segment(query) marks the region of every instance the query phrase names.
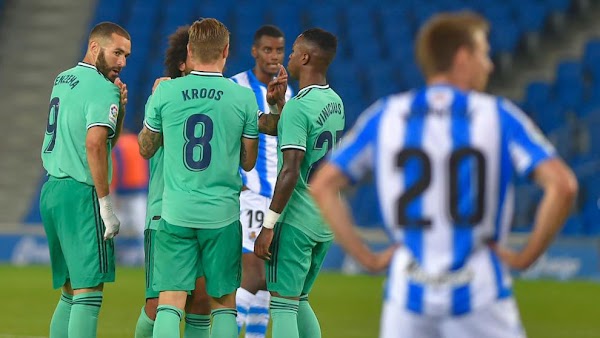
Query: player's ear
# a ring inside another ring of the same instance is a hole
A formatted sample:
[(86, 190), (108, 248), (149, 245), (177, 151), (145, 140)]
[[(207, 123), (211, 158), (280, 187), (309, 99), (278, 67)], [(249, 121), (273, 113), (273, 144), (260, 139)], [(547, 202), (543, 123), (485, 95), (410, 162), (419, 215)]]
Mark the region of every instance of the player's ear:
[(258, 57), (258, 51), (256, 46), (254, 45), (252, 45), (251, 52), (252, 57), (255, 59)]
[(305, 65), (309, 63), (310, 59), (310, 54), (308, 53), (304, 53), (301, 58), (301, 60), (300, 60), (302, 65)]
[(185, 62), (181, 62), (178, 67), (178, 68), (180, 72), (184, 72), (186, 67), (186, 63)]
[(223, 53), (223, 58), (227, 59), (229, 54), (229, 45), (230, 47), (229, 42), (225, 47)]
[(98, 54), (100, 49), (100, 45), (98, 41), (94, 39), (89, 41), (88, 49), (92, 52), (92, 54), (96, 55)]

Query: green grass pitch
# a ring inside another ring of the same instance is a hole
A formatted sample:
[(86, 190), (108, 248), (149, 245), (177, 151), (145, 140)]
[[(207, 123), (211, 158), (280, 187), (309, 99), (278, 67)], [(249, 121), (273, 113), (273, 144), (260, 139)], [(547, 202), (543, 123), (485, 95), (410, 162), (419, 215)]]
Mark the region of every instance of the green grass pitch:
[[(516, 281), (515, 291), (525, 327), (530, 338), (567, 338), (600, 337), (600, 283), (580, 281), (561, 282), (547, 281)], [(366, 338), (377, 337), (383, 279), (379, 277), (365, 276), (348, 276), (324, 272), (317, 281), (310, 298), (312, 305), (320, 320), (324, 338)], [(20, 267), (0, 265), (0, 338), (36, 338), (47, 337), (49, 321), (59, 296), (58, 291), (51, 290), (49, 266)], [(142, 268), (119, 268), (117, 272), (117, 282), (106, 287), (103, 307), (100, 316), (98, 337), (132, 337), (136, 321), (144, 299), (144, 276)]]

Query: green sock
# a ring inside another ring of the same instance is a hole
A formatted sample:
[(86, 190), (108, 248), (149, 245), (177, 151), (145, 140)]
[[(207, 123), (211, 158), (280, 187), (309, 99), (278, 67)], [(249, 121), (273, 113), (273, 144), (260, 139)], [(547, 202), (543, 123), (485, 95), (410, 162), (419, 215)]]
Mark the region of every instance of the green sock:
[(298, 313), (299, 301), (278, 297), (271, 297), (270, 305), (270, 309), (272, 321), (272, 338), (299, 338), (298, 319)]
[(212, 326), (211, 333), (210, 337), (217, 338), (238, 338), (238, 328), (236, 320), (237, 310), (230, 308), (221, 308), (211, 311), (212, 321)]
[(203, 315), (187, 313), (185, 319), (184, 338), (210, 338), (210, 315)]
[(300, 297), (298, 312), (298, 319), (299, 337), (306, 338), (321, 338), (321, 331), (320, 327), (319, 322), (313, 310), (308, 301), (308, 296), (305, 295)]
[(100, 290), (95, 292), (83, 293), (74, 296), (71, 311), (68, 330), (68, 337), (89, 338), (95, 338), (97, 334), (97, 326), (98, 316), (102, 302), (103, 294)]
[(134, 338), (152, 338), (153, 333), (154, 321), (148, 317), (145, 311), (145, 306), (143, 306), (139, 317), (136, 325), (135, 334)]
[(71, 309), (73, 302), (73, 296), (66, 294), (62, 292), (61, 296), (54, 312), (50, 325), (50, 337), (55, 338), (68, 337), (68, 331)]
[(157, 314), (154, 326), (153, 337), (158, 338), (180, 338), (180, 329), (179, 325), (183, 315), (183, 311), (177, 307), (166, 305), (159, 305), (157, 309)]

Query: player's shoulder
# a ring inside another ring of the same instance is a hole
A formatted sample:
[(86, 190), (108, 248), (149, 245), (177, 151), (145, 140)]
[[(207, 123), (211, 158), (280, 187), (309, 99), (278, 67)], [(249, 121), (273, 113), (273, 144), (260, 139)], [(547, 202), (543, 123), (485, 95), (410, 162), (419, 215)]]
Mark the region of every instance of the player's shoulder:
[(244, 71), (233, 75), (230, 79), (231, 81), (241, 86), (246, 87), (250, 87), (250, 82), (249, 78), (248, 71)]

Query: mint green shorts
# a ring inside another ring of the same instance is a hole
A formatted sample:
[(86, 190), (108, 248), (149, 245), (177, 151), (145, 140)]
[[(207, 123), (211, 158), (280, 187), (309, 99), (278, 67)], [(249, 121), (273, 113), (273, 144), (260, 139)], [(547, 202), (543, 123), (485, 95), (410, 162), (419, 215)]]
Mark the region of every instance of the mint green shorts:
[(332, 241), (318, 242), (308, 236), (300, 230), (288, 224), (282, 223), (277, 223), (275, 227), (273, 241), (270, 248), (271, 254), (271, 260), (266, 261), (266, 272), (267, 288), (269, 291), (276, 292), (285, 297), (296, 297), (309, 294), (319, 272)]
[(59, 179), (51, 177), (42, 187), (40, 198), (40, 210), (48, 242), (52, 272), (53, 288), (61, 288), (69, 279), (73, 289), (89, 288), (94, 287), (106, 282), (115, 282), (115, 264), (113, 239), (105, 241), (103, 238), (105, 227), (100, 215), (98, 200), (95, 188), (70, 178)]
[(212, 297), (218, 298), (236, 291), (241, 281), (241, 245), (242, 239), (240, 222), (236, 221), (224, 227), (217, 229), (202, 229), (183, 227), (170, 224), (163, 219), (158, 228), (155, 241), (153, 289), (160, 291), (186, 291), (194, 289), (198, 271), (201, 267), (205, 277), (207, 293)]

